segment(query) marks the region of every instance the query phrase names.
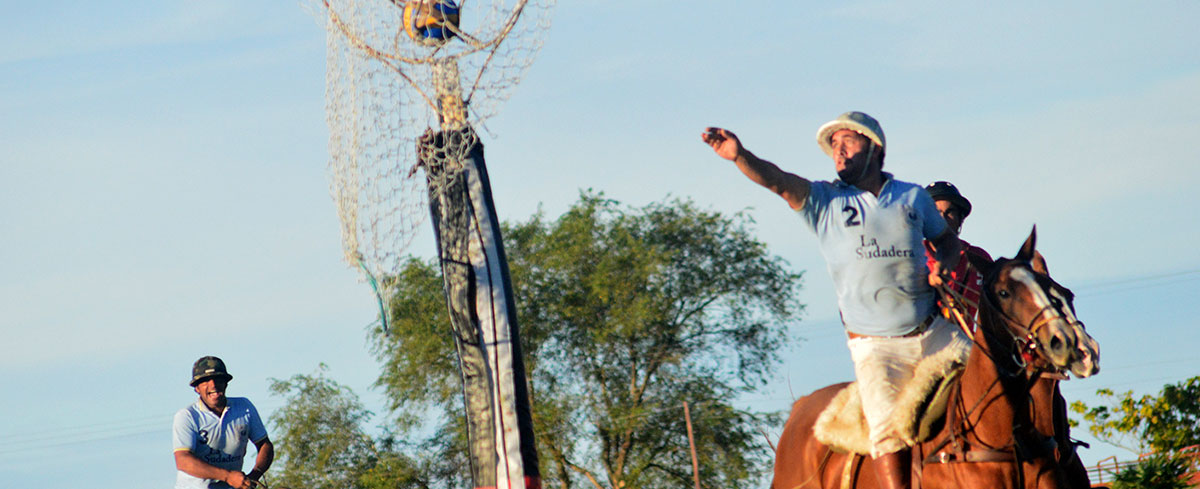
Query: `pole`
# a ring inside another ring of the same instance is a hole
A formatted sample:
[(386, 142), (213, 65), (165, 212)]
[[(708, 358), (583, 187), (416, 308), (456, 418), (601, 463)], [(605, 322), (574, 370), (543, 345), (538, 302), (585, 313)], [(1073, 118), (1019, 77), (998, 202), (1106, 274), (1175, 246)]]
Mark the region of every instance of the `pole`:
[(431, 216), (437, 240), (445, 294), (462, 377), (471, 475), (475, 488), (504, 489), (537, 489), (540, 485), (523, 357), (521, 351), (515, 301), (481, 144), (470, 127), (464, 125), (460, 129), (440, 131), (422, 139), (419, 151), (427, 179)]
[(969, 337), (973, 337), (974, 332), (968, 324), (959, 307), (953, 297), (949, 288), (944, 285), (937, 288), (937, 291), (949, 311), (951, 311), (957, 323), (963, 331)]
[(693, 431), (688, 403), (684, 400), (683, 404), (689, 444), (692, 462), (694, 485), (694, 489), (700, 489), (700, 486), (698, 470), (698, 462), (694, 440)]

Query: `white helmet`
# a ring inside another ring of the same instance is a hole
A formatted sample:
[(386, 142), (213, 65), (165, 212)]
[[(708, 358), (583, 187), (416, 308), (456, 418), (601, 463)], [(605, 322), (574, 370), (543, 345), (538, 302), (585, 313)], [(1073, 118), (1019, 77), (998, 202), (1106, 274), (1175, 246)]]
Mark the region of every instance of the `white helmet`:
[(847, 129), (857, 132), (868, 138), (881, 148), (881, 153), (886, 154), (886, 139), (878, 121), (863, 112), (851, 111), (843, 114), (831, 121), (826, 123), (819, 128), (816, 135), (817, 142), (825, 153), (831, 157), (833, 156), (833, 150), (830, 139), (837, 130)]

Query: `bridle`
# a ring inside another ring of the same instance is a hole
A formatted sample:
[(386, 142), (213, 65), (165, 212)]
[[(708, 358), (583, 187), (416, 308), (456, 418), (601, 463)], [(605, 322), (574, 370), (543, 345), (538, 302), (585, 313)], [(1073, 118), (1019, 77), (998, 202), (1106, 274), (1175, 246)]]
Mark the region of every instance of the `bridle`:
[[(1053, 455), (1057, 444), (1053, 437), (1042, 437), (1031, 427), (1016, 423), (1013, 427), (1011, 444), (999, 448), (966, 449), (965, 434), (975, 426), (962, 427), (959, 418), (964, 421), (990, 398), (993, 391), (1004, 379), (1015, 381), (1033, 360), (1042, 360), (1046, 363), (1037, 342), (1037, 334), (1050, 323), (1059, 320), (1069, 322), (1053, 303), (1044, 306), (1025, 322), (1020, 321), (1000, 308), (991, 286), (998, 278), (1001, 272), (1020, 266), (1037, 276), (1028, 261), (1014, 263), (1010, 261), (989, 271), (980, 294), (980, 311), (987, 310), (1012, 333), (1013, 347), (1009, 349), (995, 333), (981, 324), (977, 325), (990, 345), (1004, 350), (1015, 369), (1008, 368), (987, 348), (980, 349), (990, 358), (1000, 374), (968, 409), (962, 409), (967, 405), (962, 395), (961, 384), (956, 382), (953, 394), (958, 401), (957, 406), (947, 412), (948, 435), (930, 450), (931, 454), (921, 460), (922, 465), (934, 463), (1011, 462), (1017, 465), (1018, 487), (1024, 487), (1024, 474), (1020, 467), (1022, 461)], [(946, 304), (961, 321), (965, 313), (963, 306), (965, 297), (943, 285), (938, 289)], [(1026, 377), (1021, 388), (1027, 391), (1033, 384)], [(942, 451), (949, 445), (954, 446), (952, 451)], [(1035, 285), (1044, 291), (1044, 286), (1038, 281)]]
[[(1007, 329), (1012, 332), (1014, 346), (1009, 348), (992, 332), (986, 329), (982, 331), (993, 343), (1006, 351), (1018, 370), (1023, 370), (1031, 362), (1040, 355), (1037, 339), (1038, 331), (1055, 321), (1063, 321), (1073, 326), (1080, 321), (1065, 318), (1053, 302), (1044, 306), (1026, 322), (1022, 323), (1003, 310), (994, 297), (995, 293), (990, 287), (983, 287), (980, 296), (981, 306), (985, 306), (1004, 322)], [(962, 304), (966, 302), (964, 296), (942, 285), (938, 291), (951, 308), (955, 308), (960, 318), (964, 313)], [(1001, 271), (1011, 269), (1010, 262), (1002, 266), (995, 267), (983, 281), (984, 285), (994, 283)], [(1024, 268), (1037, 277), (1028, 261), (1016, 262), (1016, 267)], [(1001, 368), (1003, 373), (1010, 378), (1018, 373)], [(996, 358), (991, 357), (999, 368), (1001, 363), (995, 362)], [(968, 270), (974, 266), (968, 263)], [(1038, 287), (1044, 289), (1039, 282)]]

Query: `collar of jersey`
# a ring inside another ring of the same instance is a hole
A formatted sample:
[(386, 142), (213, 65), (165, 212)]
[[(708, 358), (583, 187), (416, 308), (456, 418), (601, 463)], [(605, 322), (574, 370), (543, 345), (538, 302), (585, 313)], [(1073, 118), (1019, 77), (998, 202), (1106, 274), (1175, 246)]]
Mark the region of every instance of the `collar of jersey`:
[(198, 411), (205, 413), (219, 419), (223, 418), (224, 414), (230, 410), (230, 404), (227, 396), (227, 401), (225, 407), (220, 415), (215, 414), (206, 406), (202, 400), (197, 400), (196, 404), (198, 407)]
[[(887, 184), (893, 180), (893, 175), (888, 172), (881, 172), (883, 182), (881, 186), (881, 191), (887, 187)], [(835, 186), (843, 187), (848, 188), (854, 188), (860, 190), (862, 190), (841, 180), (842, 179), (837, 179), (834, 183)]]

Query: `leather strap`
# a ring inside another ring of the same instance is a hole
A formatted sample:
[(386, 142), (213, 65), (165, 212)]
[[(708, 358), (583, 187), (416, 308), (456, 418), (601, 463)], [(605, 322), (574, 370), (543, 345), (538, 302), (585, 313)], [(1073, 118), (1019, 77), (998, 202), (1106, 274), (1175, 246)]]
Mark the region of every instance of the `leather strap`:
[(952, 452), (940, 452), (933, 454), (925, 459), (924, 463), (928, 464), (963, 463), (988, 462), (1014, 462), (1017, 460), (1015, 455), (1012, 451), (992, 450), (969, 450), (967, 451), (958, 453)]
[(911, 331), (903, 335), (897, 336), (888, 336), (866, 335), (858, 334), (847, 331), (847, 334), (850, 339), (867, 338), (904, 338), (913, 337), (921, 334), (928, 330), (934, 319), (934, 314), (931, 314), (924, 319), (918, 326)]

